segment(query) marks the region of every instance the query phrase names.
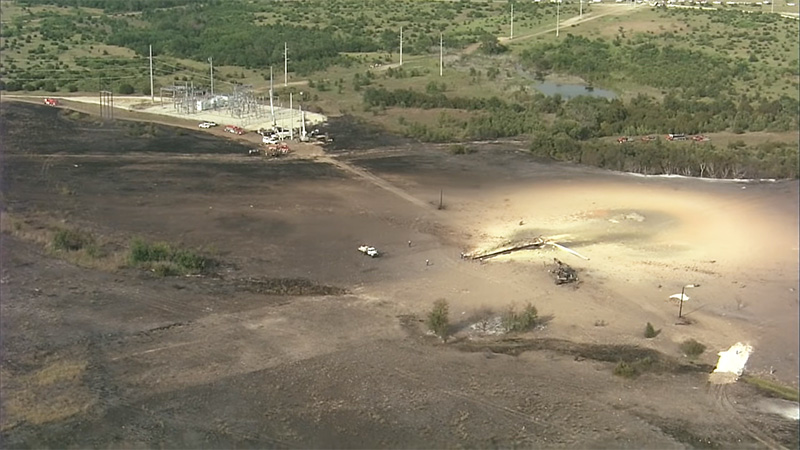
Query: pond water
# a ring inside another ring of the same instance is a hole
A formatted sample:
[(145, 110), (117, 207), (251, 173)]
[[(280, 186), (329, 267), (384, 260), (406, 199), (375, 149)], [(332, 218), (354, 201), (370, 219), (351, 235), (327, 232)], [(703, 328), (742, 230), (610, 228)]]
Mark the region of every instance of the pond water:
[(562, 98), (567, 99), (573, 98), (578, 96), (585, 95), (610, 99), (616, 98), (616, 94), (612, 91), (595, 88), (593, 89), (585, 85), (556, 83), (549, 81), (535, 81), (533, 87), (547, 96), (552, 96), (560, 93)]

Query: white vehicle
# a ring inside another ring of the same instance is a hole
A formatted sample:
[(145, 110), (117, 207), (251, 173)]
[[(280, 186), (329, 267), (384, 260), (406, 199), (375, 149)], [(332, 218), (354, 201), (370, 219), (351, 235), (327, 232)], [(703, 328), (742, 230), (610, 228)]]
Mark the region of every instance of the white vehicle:
[(200, 128), (204, 128), (206, 129), (217, 126), (217, 124), (213, 122), (202, 122), (204, 123), (200, 123), (199, 126)]
[(288, 131), (278, 131), (273, 134), (277, 139), (282, 140), (288, 139), (291, 137), (291, 133)]
[(267, 135), (262, 137), (262, 143), (267, 144), (277, 144), (279, 141), (277, 137), (271, 135)]
[(379, 252), (374, 247), (366, 245), (362, 245), (358, 247), (358, 250), (367, 255), (373, 258), (379, 256)]

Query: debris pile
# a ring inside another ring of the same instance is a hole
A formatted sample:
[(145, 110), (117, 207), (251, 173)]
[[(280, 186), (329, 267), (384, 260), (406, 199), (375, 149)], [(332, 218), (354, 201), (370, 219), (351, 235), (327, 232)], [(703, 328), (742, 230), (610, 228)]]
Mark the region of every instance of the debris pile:
[(501, 316), (495, 316), (493, 317), (486, 318), (469, 326), (469, 330), (474, 333), (481, 335), (492, 335), (503, 334), (507, 331), (505, 327)]
[(480, 261), (498, 256), (512, 253), (517, 251), (529, 249), (541, 249), (547, 242), (541, 237), (536, 237), (536, 238), (512, 244), (496, 249), (484, 252), (462, 253), (462, 259), (480, 260)]
[(577, 281), (577, 273), (575, 269), (555, 258), (553, 259), (556, 264), (556, 268), (551, 271), (554, 275), (555, 279), (555, 283), (558, 285), (570, 283)]

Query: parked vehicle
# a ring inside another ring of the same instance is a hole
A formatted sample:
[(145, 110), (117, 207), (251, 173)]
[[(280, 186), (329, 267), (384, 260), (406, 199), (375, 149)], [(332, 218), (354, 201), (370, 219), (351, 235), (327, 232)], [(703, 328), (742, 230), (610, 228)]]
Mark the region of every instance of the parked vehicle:
[(359, 252), (360, 251), (366, 255), (371, 257), (374, 258), (379, 256), (379, 252), (374, 247), (366, 245), (362, 245), (358, 247)]
[(44, 100), (44, 104), (48, 106), (54, 106), (54, 107), (59, 105), (58, 99), (52, 98), (45, 98)]
[(227, 132), (238, 135), (243, 135), (245, 132), (243, 128), (237, 126), (231, 125), (229, 125), (224, 128), (225, 133), (226, 132)]
[(217, 126), (217, 124), (213, 122), (203, 122), (199, 124), (199, 127), (202, 128), (206, 129), (211, 128)]
[(687, 140), (687, 138), (685, 134), (670, 133), (669, 135), (668, 133), (667, 139), (670, 141), (683, 141)]

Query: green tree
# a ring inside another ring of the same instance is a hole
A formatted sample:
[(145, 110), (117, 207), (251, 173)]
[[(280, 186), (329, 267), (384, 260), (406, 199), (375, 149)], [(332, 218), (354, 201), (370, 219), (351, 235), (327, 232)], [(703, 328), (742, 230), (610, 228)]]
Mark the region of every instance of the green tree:
[(434, 302), (432, 310), (428, 313), (427, 323), (430, 330), (432, 331), (443, 340), (446, 340), (449, 330), (449, 307), (448, 302), (444, 299), (439, 299)]
[(119, 93), (123, 95), (128, 95), (132, 94), (136, 91), (135, 90), (133, 86), (127, 83), (124, 83), (119, 86)]
[(480, 37), (480, 46), (479, 48), (482, 53), (489, 55), (494, 55), (504, 53), (509, 49), (507, 47), (499, 43), (498, 38), (490, 34), (486, 33)]

